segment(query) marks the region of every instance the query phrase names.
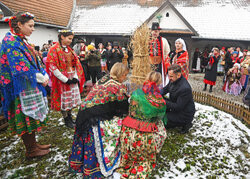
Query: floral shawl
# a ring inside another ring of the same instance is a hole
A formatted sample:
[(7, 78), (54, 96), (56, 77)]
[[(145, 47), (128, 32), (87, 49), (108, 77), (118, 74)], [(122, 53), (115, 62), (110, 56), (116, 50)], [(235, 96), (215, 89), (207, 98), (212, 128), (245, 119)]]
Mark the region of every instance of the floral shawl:
[[(63, 49), (60, 45), (58, 41), (53, 47), (51, 47), (48, 53), (46, 64), (46, 71), (50, 71), (49, 67), (51, 65), (57, 68), (64, 76), (68, 77), (68, 72), (67, 74), (65, 55), (64, 57)], [(63, 82), (58, 79), (52, 72), (50, 77), (52, 82), (51, 101), (51, 108), (56, 110), (59, 111), (61, 110), (61, 96), (62, 92), (61, 89)], [(77, 56), (73, 50), (68, 46), (67, 48), (72, 52), (74, 56), (74, 60), (72, 64), (75, 67), (80, 84), (80, 93), (81, 93), (83, 89), (83, 85), (85, 81), (85, 78), (81, 64)]]
[[(188, 79), (189, 71), (189, 59), (188, 52), (183, 50), (184, 51), (181, 51), (177, 53), (175, 52), (175, 51), (170, 52), (168, 56), (165, 60), (165, 69), (166, 69), (173, 64), (177, 64), (181, 66), (182, 75), (187, 79)], [(176, 54), (177, 54), (177, 59), (174, 59), (174, 58)]]
[(112, 79), (108, 74), (98, 81), (83, 101), (81, 105), (77, 116), (76, 123), (76, 132), (79, 134), (85, 133), (93, 126), (97, 125), (99, 120), (111, 120), (115, 116), (120, 117), (124, 115), (122, 114), (127, 114), (128, 110), (128, 100), (126, 95), (127, 91), (125, 86), (117, 81)]
[(37, 83), (36, 73), (41, 73), (44, 75), (46, 74), (45, 70), (41, 66), (38, 60), (36, 64), (34, 57), (32, 56), (27, 44), (23, 42), (23, 40), (18, 36), (12, 35), (9, 31), (2, 41), (0, 52), (0, 88), (3, 95), (3, 108), (5, 116), (7, 117), (7, 113), (9, 106), (14, 99), (19, 96), (21, 91), (29, 89), (30, 87), (37, 88), (43, 92), (43, 96), (46, 96), (46, 91), (42, 84)]

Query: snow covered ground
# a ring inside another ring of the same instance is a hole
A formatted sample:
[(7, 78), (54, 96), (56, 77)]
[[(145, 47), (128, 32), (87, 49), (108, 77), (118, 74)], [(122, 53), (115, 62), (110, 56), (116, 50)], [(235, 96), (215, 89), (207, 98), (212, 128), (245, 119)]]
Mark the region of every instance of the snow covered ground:
[[(179, 152), (182, 156), (178, 160), (169, 162), (169, 170), (160, 172), (164, 174), (161, 178), (201, 178), (205, 178), (211, 176), (233, 178), (250, 178), (250, 160), (249, 156), (250, 150), (249, 140), (250, 134), (250, 129), (243, 124), (239, 120), (224, 112), (219, 111), (214, 108), (196, 103), (196, 109), (195, 118), (193, 122), (193, 127), (189, 135), (186, 136), (187, 141)], [(155, 178), (160, 178), (159, 175)], [(162, 152), (164, 152), (165, 146)], [(160, 156), (164, 158), (166, 156)]]
[[(179, 134), (176, 130), (168, 130), (168, 137), (161, 153), (158, 157), (158, 162), (152, 178), (207, 178), (250, 178), (250, 129), (245, 126), (242, 122), (228, 114), (220, 111), (214, 108), (196, 103), (196, 112), (193, 126), (189, 134), (183, 135)], [(50, 142), (53, 147), (50, 154), (42, 158), (29, 160), (26, 160), (24, 156), (25, 153), (23, 145), (19, 137), (10, 135), (7, 131), (0, 133), (0, 178), (81, 178), (81, 175), (74, 175), (69, 173), (67, 164), (68, 156), (70, 152), (72, 143), (73, 131), (65, 127), (62, 119), (59, 113), (50, 113), (50, 122), (48, 125), (48, 129), (38, 136), (38, 140), (44, 142)]]

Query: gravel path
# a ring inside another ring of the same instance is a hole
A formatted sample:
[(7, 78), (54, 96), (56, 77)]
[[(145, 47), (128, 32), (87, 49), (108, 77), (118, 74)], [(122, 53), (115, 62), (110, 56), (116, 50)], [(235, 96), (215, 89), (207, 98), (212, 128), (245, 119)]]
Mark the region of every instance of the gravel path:
[[(219, 97), (224, 98), (231, 101), (236, 102), (240, 104), (243, 104), (242, 100), (243, 96), (243, 93), (242, 93), (238, 96), (230, 95), (226, 93), (222, 90), (223, 84), (223, 77), (221, 76), (217, 76), (216, 84), (213, 88), (213, 92), (211, 93), (208, 92), (210, 86), (208, 85), (207, 89), (205, 92), (205, 93), (212, 94)], [(193, 90), (196, 91), (203, 92), (204, 84), (203, 79), (205, 74), (203, 73), (191, 73), (193, 74), (189, 74), (189, 78), (188, 80)]]

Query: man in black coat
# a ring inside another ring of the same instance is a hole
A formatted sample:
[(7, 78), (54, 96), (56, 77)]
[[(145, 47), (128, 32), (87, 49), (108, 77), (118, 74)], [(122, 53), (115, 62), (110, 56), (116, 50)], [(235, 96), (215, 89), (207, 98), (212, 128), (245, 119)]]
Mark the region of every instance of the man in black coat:
[(174, 64), (168, 68), (169, 83), (162, 89), (161, 93), (166, 102), (167, 111), (166, 112), (167, 117), (168, 121), (166, 127), (167, 128), (182, 127), (180, 133), (187, 133), (192, 126), (192, 122), (194, 115), (195, 111), (195, 107), (192, 94), (192, 90), (190, 85), (186, 79), (181, 75), (181, 68), (178, 64)]

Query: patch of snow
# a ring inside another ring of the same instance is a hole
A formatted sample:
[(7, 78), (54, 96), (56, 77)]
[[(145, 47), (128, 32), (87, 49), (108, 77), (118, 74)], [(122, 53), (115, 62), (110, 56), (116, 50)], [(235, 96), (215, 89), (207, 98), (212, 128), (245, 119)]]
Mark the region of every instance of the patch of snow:
[(59, 118), (61, 119), (58, 119), (59, 125), (61, 126), (65, 124), (63, 118)]
[(183, 170), (186, 168), (186, 165), (183, 159), (179, 159), (175, 166), (179, 167), (182, 171)]
[(193, 7), (194, 6), (188, 7), (182, 5), (176, 6), (176, 8), (198, 33), (200, 37), (204, 38), (221, 39), (249, 40), (250, 40), (250, 30), (249, 32), (250, 25), (249, 20), (250, 22), (250, 11), (248, 10), (250, 6), (248, 6), (248, 9), (244, 7), (238, 7), (232, 4), (231, 2), (227, 4), (223, 3), (224, 4), (219, 4), (215, 1), (205, 4), (201, 6)]
[(138, 5), (128, 4), (119, 4), (121, 5), (103, 6), (95, 8), (77, 7), (74, 18), (72, 24), (71, 28), (77, 33), (110, 34), (127, 34), (131, 35), (135, 29), (141, 25), (145, 20), (157, 10), (157, 7), (143, 7)]
[[(250, 175), (250, 169), (249, 167), (250, 159), (245, 157), (244, 153), (239, 149), (245, 146), (249, 154), (250, 150), (250, 142), (249, 144), (250, 129), (249, 129), (237, 119), (226, 113), (218, 110), (212, 107), (203, 105), (196, 103), (196, 110), (195, 117), (193, 123), (193, 127), (191, 131), (191, 135), (193, 136), (193, 140), (188, 140), (184, 147), (197, 146), (205, 146), (208, 150), (202, 150), (197, 158), (203, 158), (209, 161), (215, 157), (219, 159), (218, 163), (223, 164), (222, 160), (225, 160), (225, 164), (228, 168), (223, 170), (224, 174), (229, 178), (240, 178), (244, 176), (249, 179)], [(163, 178), (167, 178), (171, 177), (176, 178), (205, 178), (212, 175), (216, 175), (216, 174), (220, 169), (211, 170), (201, 173), (202, 169), (201, 170), (202, 164), (196, 161), (195, 166), (190, 165), (190, 170), (182, 172), (186, 167), (185, 163), (189, 161), (188, 157), (184, 157), (179, 159), (176, 163), (170, 162), (170, 170), (165, 172)], [(202, 140), (198, 140), (199, 137), (210, 139), (214, 139), (203, 143)], [(249, 171), (246, 173), (238, 170), (244, 166), (244, 171)], [(242, 161), (241, 165), (237, 160), (239, 157)], [(156, 178), (160, 178), (157, 175)], [(179, 167), (181, 171), (178, 169)]]

